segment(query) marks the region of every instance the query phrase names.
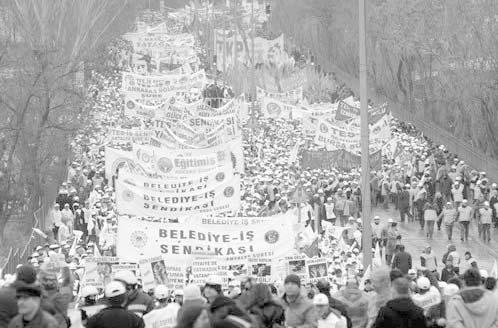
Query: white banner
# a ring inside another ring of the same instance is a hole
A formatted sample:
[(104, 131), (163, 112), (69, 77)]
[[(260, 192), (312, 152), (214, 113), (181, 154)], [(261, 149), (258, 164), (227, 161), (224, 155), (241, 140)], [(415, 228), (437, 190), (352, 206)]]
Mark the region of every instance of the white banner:
[[(358, 121), (352, 121), (349, 125), (343, 121), (334, 121), (326, 119), (320, 119), (318, 123), (318, 129), (316, 130), (315, 143), (326, 148), (328, 150), (332, 150), (343, 149), (352, 153), (358, 153), (360, 150), (360, 127)], [(388, 116), (385, 116), (374, 124), (370, 126), (370, 145), (378, 148), (382, 146), (385, 142), (389, 141), (391, 135)]]
[(144, 173), (144, 170), (138, 165), (137, 165), (133, 159), (133, 153), (129, 151), (122, 150), (109, 147), (105, 147), (105, 176), (108, 181), (112, 181), (112, 177), (117, 174), (116, 173), (118, 169), (127, 168), (137, 173)]
[(191, 219), (192, 223), (172, 223), (150, 222), (133, 218), (127, 219), (122, 217), (118, 221), (117, 246), (117, 255), (124, 260), (135, 261), (141, 258), (165, 255), (171, 257), (192, 257), (196, 251), (210, 251), (214, 256), (222, 259), (228, 256), (238, 257), (265, 252), (274, 252), (275, 257), (281, 256), (290, 252), (294, 246), (296, 237), (292, 230), (292, 220), (285, 216), (276, 216), (267, 218), (260, 217), (254, 218), (236, 218), (196, 217)]
[(181, 259), (165, 258), (161, 256), (149, 258), (138, 260), (142, 279), (143, 289), (147, 291), (154, 288), (158, 285), (165, 285), (169, 290), (184, 289), (186, 278), (186, 261)]
[(162, 177), (151, 178), (125, 171), (119, 173), (119, 180), (125, 184), (139, 188), (141, 188), (145, 191), (160, 192), (168, 194), (185, 195), (196, 195), (207, 192), (212, 189), (218, 188), (229, 181), (234, 180), (233, 169), (231, 165), (224, 165), (204, 174), (196, 176), (189, 176), (185, 179), (177, 181), (163, 180)]
[(289, 103), (293, 104), (300, 103), (303, 99), (303, 88), (299, 87), (295, 89), (280, 93), (281, 92), (270, 92), (263, 89), (259, 87), (257, 87), (257, 98), (260, 99), (267, 97), (275, 99), (281, 101), (285, 103)]
[(126, 183), (120, 180), (116, 180), (116, 205), (118, 213), (122, 214), (149, 217), (166, 217), (175, 218), (188, 215), (199, 214), (214, 215), (232, 211), (237, 212), (240, 208), (240, 179), (237, 174), (233, 179), (220, 184), (214, 188), (202, 192), (190, 194), (186, 194), (166, 193), (146, 190), (143, 188)]
[(123, 72), (122, 77), (122, 93), (126, 96), (142, 103), (149, 101), (160, 102), (164, 103), (179, 92), (184, 92), (193, 87), (201, 89), (205, 86), (207, 80), (205, 72), (202, 70), (190, 75), (170, 75), (148, 76), (127, 72)]
[(136, 162), (149, 171), (164, 176), (178, 177), (179, 178), (201, 174), (228, 163), (232, 164), (236, 172), (243, 172), (243, 159), (242, 140), (239, 138), (220, 146), (202, 149), (192, 149), (178, 150), (164, 149), (135, 144), (133, 146), (133, 158)]
[(291, 117), (292, 113), (295, 108), (295, 106), (283, 103), (283, 102), (265, 96), (262, 100), (262, 105), (261, 110), (264, 117), (277, 119), (280, 118), (288, 119)]
[(137, 129), (110, 128), (109, 128), (108, 132), (108, 136), (111, 142), (126, 142), (145, 143), (149, 143), (150, 139), (153, 135), (153, 131), (149, 130)]

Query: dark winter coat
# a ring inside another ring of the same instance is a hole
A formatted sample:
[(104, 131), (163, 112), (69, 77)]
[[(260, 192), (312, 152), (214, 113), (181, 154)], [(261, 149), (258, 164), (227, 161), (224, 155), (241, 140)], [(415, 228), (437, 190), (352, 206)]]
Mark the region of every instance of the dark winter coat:
[(414, 304), (410, 297), (404, 297), (395, 299), (394, 299), (386, 303), (386, 305), (381, 308), (373, 325), (373, 328), (426, 328), (427, 326), (426, 320), (424, 314), (423, 309)]

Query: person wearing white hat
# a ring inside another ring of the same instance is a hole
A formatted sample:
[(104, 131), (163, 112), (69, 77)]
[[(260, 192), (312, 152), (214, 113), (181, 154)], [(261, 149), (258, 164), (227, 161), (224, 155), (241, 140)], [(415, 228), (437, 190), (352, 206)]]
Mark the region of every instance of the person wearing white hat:
[(152, 298), (148, 295), (142, 291), (137, 288), (138, 281), (135, 275), (132, 271), (128, 270), (117, 271), (113, 279), (122, 283), (126, 287), (127, 293), (127, 300), (125, 306), (126, 309), (135, 313), (141, 317), (145, 314), (151, 311), (154, 307), (154, 303)]
[(468, 240), (469, 230), (469, 226), (472, 214), (472, 209), (469, 205), (468, 207), (468, 203), (467, 199), (463, 199), (462, 202), (461, 206), (458, 208), (457, 219), (460, 225), (461, 239), (462, 243), (463, 241), (467, 242)]
[(127, 292), (125, 286), (120, 282), (116, 281), (112, 281), (105, 286), (105, 296), (110, 306), (106, 308), (89, 318), (86, 326), (87, 328), (110, 327), (143, 328), (145, 327), (144, 322), (141, 317), (138, 316), (132, 312), (125, 309), (125, 307)]
[(449, 241), (451, 241), (453, 232), (454, 223), (457, 217), (457, 212), (452, 203), (451, 202), (447, 202), (443, 210), (440, 214), (438, 218), (443, 220), (442, 221), (443, 225), (444, 224), (448, 240)]
[(424, 314), (427, 316), (431, 309), (440, 306), (441, 300), (441, 295), (438, 289), (431, 285), (430, 281), (427, 277), (423, 276), (417, 279), (416, 282), (418, 293), (413, 294), (412, 298), (415, 304), (419, 306), (424, 309)]
[(491, 225), (493, 216), (493, 212), (488, 201), (483, 202), (483, 207), (479, 209), (479, 222), (481, 226), (481, 235), (484, 241), (485, 242), (489, 243), (491, 239), (490, 232)]
[(325, 294), (319, 293), (314, 296), (313, 300), (313, 304), (315, 308), (318, 315), (318, 323), (317, 328), (347, 328), (347, 321), (345, 317), (336, 309), (332, 308), (329, 303), (329, 298)]
[(222, 281), (220, 276), (216, 275), (212, 275), (207, 278), (205, 285), (204, 291), (204, 295), (209, 303), (211, 303), (219, 296), (223, 296), (222, 287)]
[(157, 301), (155, 309), (144, 315), (143, 318), (146, 327), (160, 327), (169, 323), (174, 325), (177, 319), (177, 315), (180, 308), (180, 305), (176, 303), (169, 303), (170, 294), (170, 290), (164, 285), (157, 285), (154, 291), (154, 295)]

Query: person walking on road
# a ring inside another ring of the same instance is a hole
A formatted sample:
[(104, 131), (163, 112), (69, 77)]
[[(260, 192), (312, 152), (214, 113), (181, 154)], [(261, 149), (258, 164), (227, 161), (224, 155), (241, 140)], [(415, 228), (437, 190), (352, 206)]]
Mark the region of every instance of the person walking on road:
[(490, 234), (490, 230), (492, 222), (492, 210), (488, 201), (484, 201), (482, 209), (479, 209), (479, 221), (481, 225), (481, 228), (483, 241), (489, 243), (491, 239)]
[(399, 251), (394, 257), (392, 263), (392, 268), (394, 269), (398, 269), (405, 274), (407, 274), (410, 269), (412, 268), (412, 259), (411, 255), (407, 252), (405, 250), (405, 246), (403, 245), (398, 245)]
[(472, 216), (472, 208), (468, 205), (468, 201), (464, 198), (461, 205), (458, 209), (456, 221), (459, 222), (460, 226), (461, 236), (461, 241), (463, 242), (467, 242), (468, 241), (469, 229), (470, 220)]
[(431, 203), (427, 203), (424, 208), (424, 220), (426, 223), (426, 227), (427, 231), (426, 235), (428, 239), (433, 239), (434, 230), (435, 222), (436, 222), (438, 218), (437, 213), (435, 207), (435, 205)]
[(444, 224), (448, 239), (450, 242), (452, 239), (453, 230), (455, 219), (456, 221), (457, 213), (451, 202), (447, 202), (445, 207), (441, 213), (439, 217), (442, 218), (442, 223)]

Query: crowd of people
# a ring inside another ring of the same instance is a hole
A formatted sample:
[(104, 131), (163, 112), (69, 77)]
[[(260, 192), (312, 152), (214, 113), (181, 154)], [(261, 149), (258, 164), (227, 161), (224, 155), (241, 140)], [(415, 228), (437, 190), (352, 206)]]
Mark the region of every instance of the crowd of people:
[[(107, 70), (92, 72), (87, 102), (93, 109), (92, 124), (81, 131), (72, 144), (74, 157), (49, 216), (47, 242), (34, 248), (27, 264), (19, 264), (15, 275), (6, 275), (0, 284), (0, 327), (70, 327), (71, 321), (68, 310), (75, 301), (78, 305), (78, 319), (87, 327), (153, 327), (206, 328), (291, 327), (295, 328), (332, 327), (490, 327), (498, 324), (497, 311), (496, 279), (480, 268), (476, 259), (466, 249), (470, 226), (475, 224), (483, 241), (488, 243), (497, 220), (498, 199), (497, 184), (489, 182), (485, 172), (474, 171), (455, 155), (423, 138), (411, 126), (392, 120), (392, 139), (397, 141), (394, 151), (384, 153), (382, 169), (370, 172), (371, 206), (397, 209), (399, 217), (374, 217), (372, 224), (373, 245), (362, 245), (360, 170), (352, 169), (302, 167), (299, 160), (303, 150), (323, 150), (305, 134), (299, 120), (259, 118), (256, 127), (243, 126), (243, 140), (245, 168), (241, 181), (241, 207), (236, 216), (270, 216), (282, 213), (298, 214), (318, 237), (317, 255), (331, 260), (327, 276), (313, 284), (291, 274), (282, 281), (266, 284), (256, 283), (250, 275), (234, 280), (224, 287), (217, 277), (210, 277), (203, 286), (189, 284), (182, 289), (172, 290), (161, 284), (153, 290), (142, 290), (140, 278), (132, 271), (121, 271), (102, 290), (89, 286), (80, 286), (86, 259), (93, 256), (115, 256), (117, 222), (114, 183), (105, 170), (105, 146), (128, 150), (132, 146), (125, 142), (108, 142), (107, 131), (118, 123), (122, 127), (140, 126), (136, 119), (125, 117), (122, 112), (123, 100), (120, 94), (121, 72), (128, 64), (118, 55), (120, 47), (129, 47), (124, 41), (112, 44)], [(444, 228), (450, 245), (441, 258), (428, 245), (420, 255), (420, 265), (404, 247), (399, 222), (418, 224), (425, 230), (428, 243), (434, 238), (434, 230)], [(191, 102), (203, 97), (216, 99), (212, 107), (218, 107), (233, 94), (229, 88), (218, 86), (215, 82), (194, 96), (185, 95), (184, 102)], [(362, 268), (362, 253), (371, 249), (377, 261), (374, 269)], [(49, 264), (60, 255), (67, 265), (56, 274)], [(294, 202), (297, 188), (303, 188), (307, 201)], [(340, 82), (333, 98), (349, 95)], [(459, 226), (461, 247), (455, 247), (453, 231)], [(344, 227), (339, 237), (327, 232), (335, 227)], [(310, 239), (303, 237), (298, 249), (304, 252)]]

